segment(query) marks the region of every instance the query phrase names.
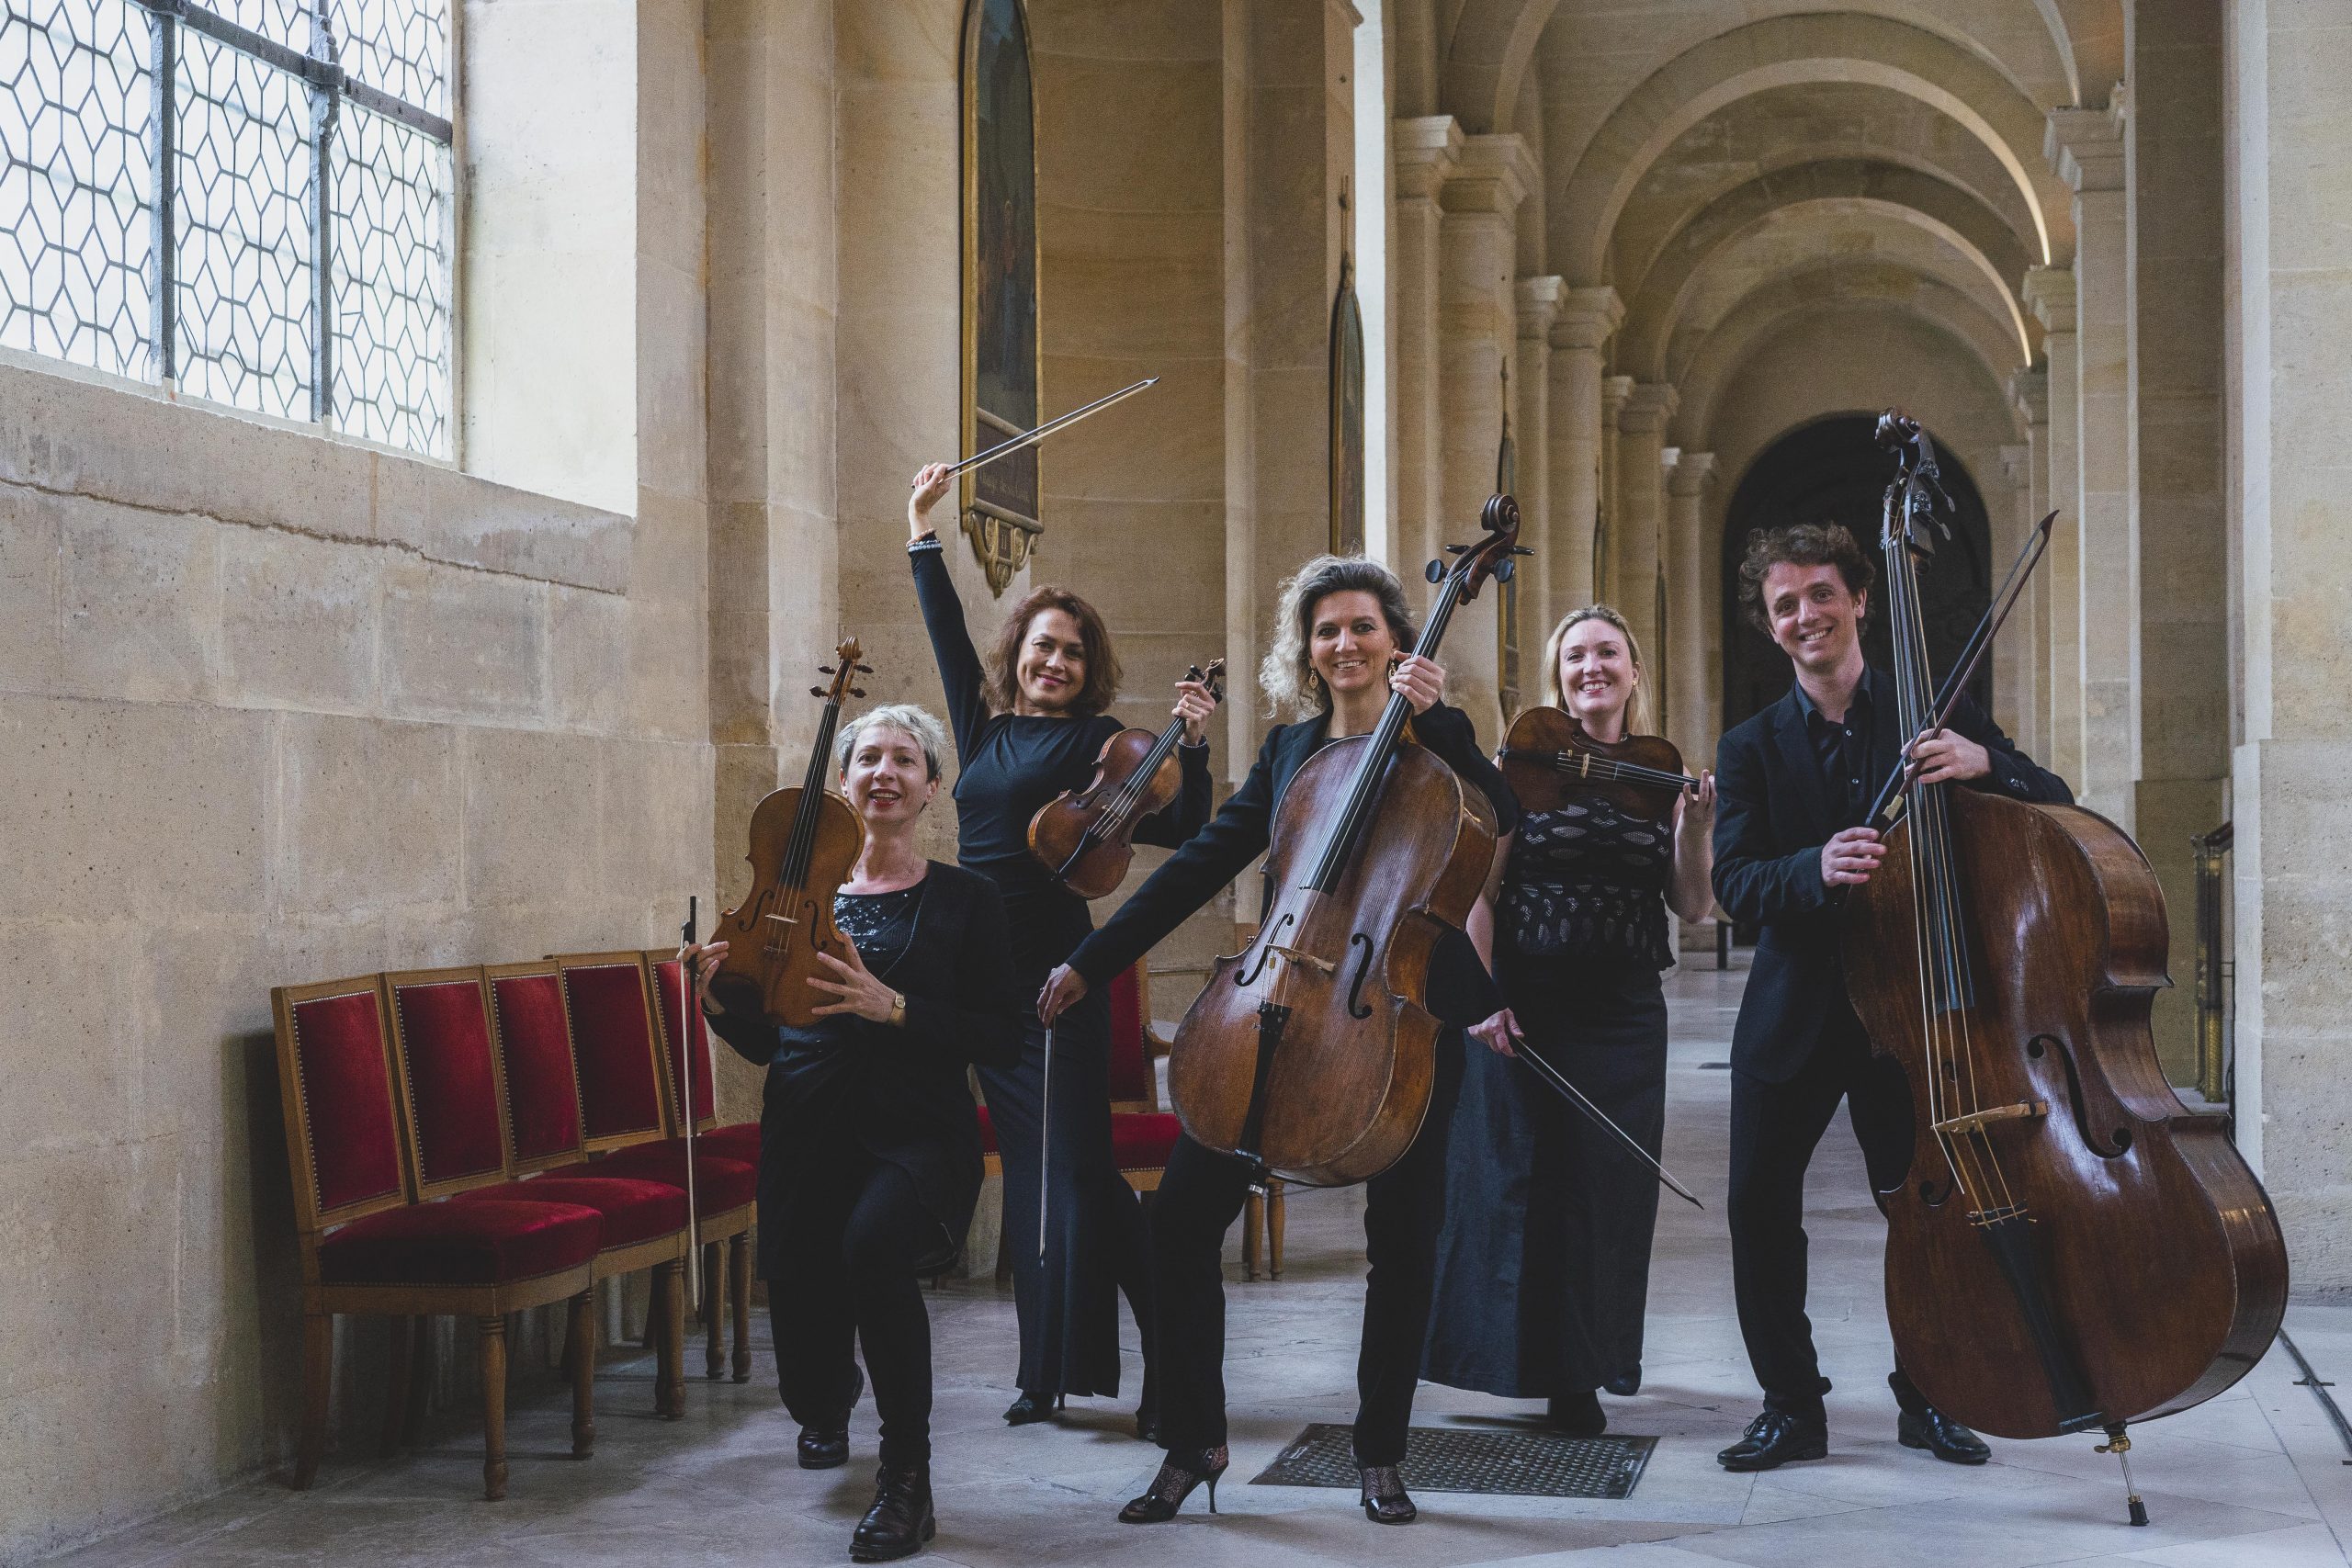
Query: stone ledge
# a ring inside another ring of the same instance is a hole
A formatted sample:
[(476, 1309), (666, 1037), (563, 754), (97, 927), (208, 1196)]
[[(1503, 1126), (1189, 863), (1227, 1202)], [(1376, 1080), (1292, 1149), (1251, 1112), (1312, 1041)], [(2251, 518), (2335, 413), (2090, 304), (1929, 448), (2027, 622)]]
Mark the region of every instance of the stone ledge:
[(286, 428), (194, 403), (175, 402), (151, 389), (31, 367), (12, 356), (0, 363), (0, 480), (164, 513), (187, 513), (334, 541), (387, 545), (443, 563), (616, 593), (628, 589), (635, 526), (629, 517), (507, 487), (445, 467), (311, 431)]

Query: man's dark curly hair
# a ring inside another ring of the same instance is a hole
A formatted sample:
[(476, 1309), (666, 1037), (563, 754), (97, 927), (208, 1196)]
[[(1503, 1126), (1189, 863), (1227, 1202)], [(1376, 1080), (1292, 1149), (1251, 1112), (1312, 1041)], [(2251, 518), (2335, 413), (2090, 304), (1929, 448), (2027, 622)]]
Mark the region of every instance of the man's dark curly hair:
[(1739, 601), (1746, 618), (1758, 630), (1770, 637), (1770, 618), (1762, 599), (1764, 580), (1773, 566), (1783, 564), (1801, 566), (1835, 565), (1849, 592), (1859, 598), (1875, 584), (1876, 566), (1845, 526), (1836, 523), (1804, 524), (1750, 531), (1739, 572)]

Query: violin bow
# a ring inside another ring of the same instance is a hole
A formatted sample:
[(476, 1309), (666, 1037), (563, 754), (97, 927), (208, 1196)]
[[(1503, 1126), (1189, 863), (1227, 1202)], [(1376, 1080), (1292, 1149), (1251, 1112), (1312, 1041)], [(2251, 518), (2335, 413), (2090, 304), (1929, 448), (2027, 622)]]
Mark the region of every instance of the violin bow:
[(684, 1085), (681, 1122), (684, 1135), (688, 1241), (687, 1279), (692, 1307), (698, 1314), (702, 1309), (702, 1256), (695, 1179), (695, 1121), (693, 1093), (694, 1021), (691, 972), (693, 962), (685, 953), (696, 944), (698, 922), (698, 897), (690, 895), (688, 915), (681, 930), (679, 1039), (679, 1058)]
[(1627, 1133), (1589, 1100), (1560, 1071), (1530, 1047), (1523, 1045), (1514, 1051), (1515, 1057), (1641, 1161), (1651, 1168), (1668, 1189), (1695, 1206), (1704, 1210), (1705, 1204)]
[(945, 477), (952, 477), (987, 465), (1040, 442), (1043, 438), (1083, 420), (1118, 401), (1155, 385), (1159, 378), (1150, 377), (1105, 396), (978, 453), (964, 458), (949, 468)]

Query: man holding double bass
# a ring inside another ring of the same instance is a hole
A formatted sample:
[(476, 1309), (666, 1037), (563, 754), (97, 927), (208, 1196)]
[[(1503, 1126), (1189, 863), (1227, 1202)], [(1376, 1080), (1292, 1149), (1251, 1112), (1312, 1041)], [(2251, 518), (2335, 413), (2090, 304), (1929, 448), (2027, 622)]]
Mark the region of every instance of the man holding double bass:
[[(1894, 679), (1866, 663), (1859, 640), (1876, 570), (1847, 529), (1830, 523), (1753, 533), (1738, 581), (1744, 613), (1791, 658), (1794, 679), (1787, 694), (1724, 736), (1718, 749), (1713, 889), (1725, 914), (1761, 931), (1733, 1038), (1729, 1210), (1736, 1311), (1765, 1405), (1739, 1441), (1717, 1456), (1726, 1470), (1758, 1471), (1826, 1455), (1826, 1392), (1807, 1316), (1804, 1180), (1811, 1157), (1842, 1098), (1877, 1193), (1905, 1181), (1914, 1145), (1910, 1089), (1900, 1064), (1875, 1055), (1849, 999), (1841, 958), (1841, 891), (1868, 881), (1886, 852), (1877, 829), (1862, 824), (1876, 791), (1903, 759)], [(1911, 750), (1921, 783), (1962, 782), (2027, 802), (2072, 803), (2067, 784), (2027, 758), (1977, 705), (1962, 698), (1946, 728), (1921, 736)], [(1982, 1464), (1990, 1450), (1973, 1432), (1929, 1405), (1898, 1364), (1888, 1379), (1899, 1404), (1898, 1440), (1953, 1463)]]

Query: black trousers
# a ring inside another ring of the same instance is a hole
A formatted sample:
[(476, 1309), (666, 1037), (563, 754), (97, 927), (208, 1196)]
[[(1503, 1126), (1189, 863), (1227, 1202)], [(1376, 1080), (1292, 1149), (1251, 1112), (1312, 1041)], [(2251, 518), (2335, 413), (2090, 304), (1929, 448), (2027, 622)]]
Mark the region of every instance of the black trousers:
[(929, 1322), (916, 1266), (937, 1258), (940, 1225), (902, 1170), (860, 1152), (848, 1155), (846, 1165), (822, 1190), (804, 1190), (789, 1209), (782, 1254), (796, 1263), (789, 1279), (771, 1280), (771, 1321), (783, 1404), (799, 1424), (829, 1428), (837, 1423), (853, 1391), (853, 1344), (862, 1348), (880, 1422), (880, 1458), (885, 1464), (906, 1467), (928, 1461), (933, 1385)]
[[(1440, 1037), (1431, 1102), (1419, 1136), (1397, 1163), (1367, 1183), (1364, 1226), (1368, 1264), (1357, 1376), (1359, 1397), (1353, 1443), (1359, 1465), (1390, 1465), (1402, 1461), (1430, 1309), (1438, 1234), (1443, 1218), (1448, 1133), (1461, 1080), (1463, 1035), (1450, 1028)], [(1156, 1362), (1162, 1447), (1175, 1453), (1213, 1449), (1227, 1441), (1222, 1253), (1225, 1235), (1246, 1202), (1250, 1173), (1244, 1162), (1180, 1138), (1148, 1211), (1158, 1327)]]
[[(1805, 1067), (1786, 1082), (1770, 1083), (1735, 1070), (1732, 1088), (1728, 1211), (1736, 1308), (1746, 1346), (1768, 1408), (1819, 1418), (1830, 1382), (1822, 1376), (1805, 1308), (1808, 1239), (1803, 1223), (1804, 1179), (1811, 1157), (1843, 1099), (1875, 1195), (1904, 1182), (1913, 1150), (1913, 1116), (1908, 1081), (1894, 1058), (1872, 1055), (1859, 1024), (1848, 1021), (1821, 1043)], [(1898, 1366), (1889, 1382), (1905, 1408), (1920, 1408), (1920, 1396)]]

